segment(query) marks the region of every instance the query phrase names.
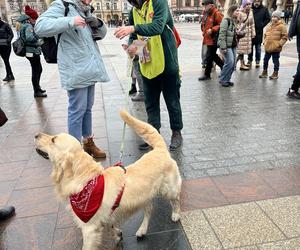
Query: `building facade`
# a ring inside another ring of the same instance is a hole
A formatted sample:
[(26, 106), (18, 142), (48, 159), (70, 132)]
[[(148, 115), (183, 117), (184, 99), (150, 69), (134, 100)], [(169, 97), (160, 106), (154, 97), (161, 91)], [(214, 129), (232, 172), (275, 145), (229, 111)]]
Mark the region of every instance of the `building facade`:
[(118, 22), (126, 20), (128, 17), (129, 12), (132, 7), (128, 2), (127, 0), (93, 0), (92, 4), (95, 9), (94, 14), (98, 17), (102, 19), (107, 23), (110, 23), (117, 24)]

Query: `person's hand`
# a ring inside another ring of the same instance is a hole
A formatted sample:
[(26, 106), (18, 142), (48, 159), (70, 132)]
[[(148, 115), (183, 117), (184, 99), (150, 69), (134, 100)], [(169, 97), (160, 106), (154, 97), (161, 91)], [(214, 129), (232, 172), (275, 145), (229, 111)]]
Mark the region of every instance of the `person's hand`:
[(208, 35), (211, 35), (212, 33), (212, 29), (208, 29), (207, 32)]
[(77, 26), (81, 27), (85, 27), (86, 25), (85, 19), (80, 16), (75, 16), (74, 21), (74, 25)]
[(137, 52), (137, 46), (133, 44), (132, 44), (128, 47), (127, 52), (132, 59), (136, 54)]
[(131, 34), (132, 33), (134, 33), (135, 29), (134, 31), (134, 26), (123, 26), (125, 27), (120, 27), (115, 30), (114, 34), (117, 38), (121, 39)]

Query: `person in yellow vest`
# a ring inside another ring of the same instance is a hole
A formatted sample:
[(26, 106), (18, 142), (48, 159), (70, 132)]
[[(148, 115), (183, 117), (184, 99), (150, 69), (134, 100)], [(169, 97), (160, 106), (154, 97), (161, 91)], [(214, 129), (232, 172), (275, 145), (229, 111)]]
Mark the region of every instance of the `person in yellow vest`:
[[(183, 127), (181, 106), (180, 103), (180, 89), (181, 81), (179, 75), (179, 69), (176, 42), (173, 30), (174, 25), (172, 16), (169, 9), (167, 1), (155, 0), (128, 0), (133, 7), (129, 16), (129, 26), (121, 27), (117, 28), (115, 32), (115, 36), (121, 39), (126, 36), (130, 35), (128, 52), (133, 56), (139, 50), (142, 55), (140, 58), (140, 68), (143, 79), (146, 111), (148, 118), (148, 122), (158, 130), (161, 128), (160, 109), (160, 96), (162, 91), (169, 113), (170, 125), (172, 132), (170, 150), (176, 150), (182, 146), (182, 138), (181, 131)], [(141, 150), (145, 150), (150, 147), (146, 142), (138, 146)], [(145, 43), (143, 50), (137, 49), (137, 44)]]

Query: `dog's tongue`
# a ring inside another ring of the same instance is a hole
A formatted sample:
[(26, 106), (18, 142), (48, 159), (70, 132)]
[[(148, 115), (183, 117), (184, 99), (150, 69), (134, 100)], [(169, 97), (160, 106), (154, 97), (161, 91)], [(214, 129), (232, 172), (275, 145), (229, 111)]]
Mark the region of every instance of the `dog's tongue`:
[(49, 159), (49, 157), (47, 153), (43, 151), (41, 151), (41, 150), (36, 148), (36, 152), (41, 156), (46, 159)]

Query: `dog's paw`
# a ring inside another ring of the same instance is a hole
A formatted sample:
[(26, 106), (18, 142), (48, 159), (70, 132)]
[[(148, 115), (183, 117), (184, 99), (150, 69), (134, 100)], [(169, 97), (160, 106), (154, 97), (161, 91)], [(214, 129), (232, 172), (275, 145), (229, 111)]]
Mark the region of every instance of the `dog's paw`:
[(146, 234), (146, 230), (140, 228), (136, 233), (136, 236), (138, 240), (143, 239), (144, 238)]
[(172, 213), (172, 221), (175, 222), (179, 221), (180, 219), (180, 214), (178, 213)]

